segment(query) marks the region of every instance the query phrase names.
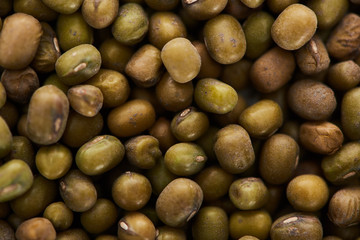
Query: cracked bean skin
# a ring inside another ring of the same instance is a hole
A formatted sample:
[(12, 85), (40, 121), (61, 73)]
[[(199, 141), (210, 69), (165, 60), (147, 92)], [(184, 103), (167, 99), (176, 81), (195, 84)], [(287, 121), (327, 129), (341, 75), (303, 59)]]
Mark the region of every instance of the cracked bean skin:
[(329, 55), (339, 60), (349, 60), (353, 58), (358, 55), (358, 49), (360, 45), (360, 16), (353, 13), (348, 13), (350, 14), (345, 15), (336, 28), (332, 32), (327, 41), (326, 46), (328, 50)]
[(41, 37), (39, 46), (35, 56), (31, 64), (31, 65), (37, 72), (42, 73), (47, 73), (52, 72), (55, 68), (55, 64), (57, 60), (61, 55), (59, 43), (55, 32), (49, 24), (44, 22), (41, 22), (43, 33), (42, 37)]
[(343, 227), (347, 227), (359, 224), (360, 222), (360, 187), (356, 186), (346, 187), (337, 191), (332, 197), (329, 203), (328, 212), (329, 219), (338, 226)]
[(37, 73), (30, 67), (19, 70), (5, 70), (1, 76), (1, 81), (6, 91), (6, 97), (16, 103), (23, 104), (27, 104), (35, 90), (39, 88), (39, 81)]
[(323, 121), (321, 122), (307, 122), (303, 123), (300, 127), (299, 137), (302, 144), (305, 148), (311, 151), (316, 153), (330, 155), (334, 153), (341, 148), (344, 138), (343, 134), (340, 128), (330, 122)]
[(308, 75), (319, 73), (329, 68), (330, 63), (330, 59), (325, 45), (321, 39), (318, 35), (314, 35), (314, 37), (306, 44), (297, 51), (296, 51), (295, 55), (297, 63), (302, 72)]

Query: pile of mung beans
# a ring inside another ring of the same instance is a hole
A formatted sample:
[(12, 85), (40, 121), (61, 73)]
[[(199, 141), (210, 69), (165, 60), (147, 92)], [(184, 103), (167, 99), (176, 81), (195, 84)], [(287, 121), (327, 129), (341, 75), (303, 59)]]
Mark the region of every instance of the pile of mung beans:
[(360, 0), (0, 0), (0, 240), (235, 240), (360, 240)]

